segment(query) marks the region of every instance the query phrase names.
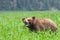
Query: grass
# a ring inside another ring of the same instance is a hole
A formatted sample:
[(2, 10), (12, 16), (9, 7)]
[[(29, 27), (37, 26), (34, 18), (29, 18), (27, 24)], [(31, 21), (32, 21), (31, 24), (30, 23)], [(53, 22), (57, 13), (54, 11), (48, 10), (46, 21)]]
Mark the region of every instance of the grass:
[(57, 35), (53, 34), (55, 33), (49, 34), (49, 32), (46, 32), (45, 34), (42, 32), (35, 33), (33, 32), (29, 32), (29, 31), (23, 23), (22, 20), (22, 18), (26, 17), (30, 17), (35, 16), (38, 18), (49, 18), (55, 22), (57, 24), (58, 28), (60, 27), (60, 12), (58, 11), (55, 12), (51, 11), (39, 11), (41, 12), (37, 11), (26, 11), (28, 12), (24, 11), (19, 11), (21, 12), (17, 11), (0, 11), (0, 40), (60, 40), (60, 29), (58, 31)]

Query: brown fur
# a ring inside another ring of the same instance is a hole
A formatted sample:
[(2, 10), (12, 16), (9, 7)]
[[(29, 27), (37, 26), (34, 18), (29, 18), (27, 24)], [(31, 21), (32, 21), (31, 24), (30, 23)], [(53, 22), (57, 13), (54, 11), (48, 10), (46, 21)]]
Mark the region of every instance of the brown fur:
[[(27, 19), (28, 22), (29, 22), (29, 25), (27, 26), (31, 31), (34, 30), (34, 31), (41, 30), (41, 31), (44, 31), (44, 30), (50, 30), (53, 31), (53, 32), (57, 30), (57, 27), (55, 23), (49, 19), (45, 18), (44, 19), (36, 19), (35, 17), (32, 17), (32, 18), (23, 18), (22, 21), (25, 23), (26, 26), (27, 24), (26, 24), (27, 22), (23, 20)], [(26, 23), (25, 23), (26, 22)]]

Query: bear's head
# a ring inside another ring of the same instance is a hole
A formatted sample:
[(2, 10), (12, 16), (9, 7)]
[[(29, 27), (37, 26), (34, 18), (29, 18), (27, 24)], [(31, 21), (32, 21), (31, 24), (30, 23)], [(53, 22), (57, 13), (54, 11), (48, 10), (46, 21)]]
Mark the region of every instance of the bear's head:
[(32, 25), (35, 19), (34, 15), (33, 17), (27, 18), (22, 18), (23, 23), (27, 26), (28, 26)]

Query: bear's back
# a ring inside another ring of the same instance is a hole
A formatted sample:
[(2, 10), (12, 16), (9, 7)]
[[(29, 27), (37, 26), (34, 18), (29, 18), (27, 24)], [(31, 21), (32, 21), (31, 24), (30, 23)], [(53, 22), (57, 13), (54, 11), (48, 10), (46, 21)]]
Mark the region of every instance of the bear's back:
[(36, 20), (36, 24), (37, 23), (36, 25), (40, 25), (39, 27), (41, 28), (42, 27), (44, 29), (49, 29), (53, 28), (53, 29), (57, 28), (56, 24), (51, 20), (46, 18), (42, 19), (40, 19)]

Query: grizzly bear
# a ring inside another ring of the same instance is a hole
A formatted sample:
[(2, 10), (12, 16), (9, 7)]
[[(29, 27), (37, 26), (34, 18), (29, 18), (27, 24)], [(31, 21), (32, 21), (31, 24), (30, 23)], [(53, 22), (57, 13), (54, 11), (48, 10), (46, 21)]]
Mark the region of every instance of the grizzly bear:
[(39, 31), (49, 30), (53, 31), (53, 32), (57, 30), (58, 29), (55, 23), (51, 20), (47, 18), (38, 19), (34, 17), (29, 17), (31, 18), (22, 18), (23, 23), (30, 29), (28, 30), (34, 31), (32, 30), (36, 31), (41, 30)]

